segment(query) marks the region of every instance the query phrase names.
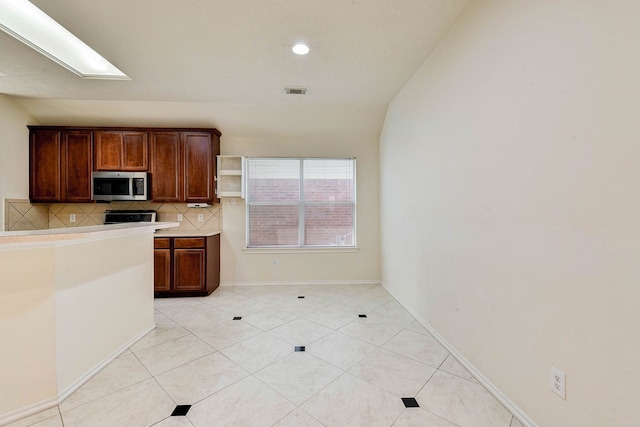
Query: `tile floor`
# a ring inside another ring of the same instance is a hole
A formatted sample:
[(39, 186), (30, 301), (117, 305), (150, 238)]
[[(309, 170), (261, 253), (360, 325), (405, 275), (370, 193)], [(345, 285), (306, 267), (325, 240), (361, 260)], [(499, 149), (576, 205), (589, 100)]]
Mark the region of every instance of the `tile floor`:
[[(221, 287), (207, 298), (156, 299), (156, 328), (78, 390), (56, 407), (9, 425), (43, 427), (113, 427), (298, 426), (348, 426), (521, 427), (520, 422), (494, 398), (399, 304), (380, 285), (363, 285)], [(406, 407), (403, 398), (414, 398), (419, 407)]]

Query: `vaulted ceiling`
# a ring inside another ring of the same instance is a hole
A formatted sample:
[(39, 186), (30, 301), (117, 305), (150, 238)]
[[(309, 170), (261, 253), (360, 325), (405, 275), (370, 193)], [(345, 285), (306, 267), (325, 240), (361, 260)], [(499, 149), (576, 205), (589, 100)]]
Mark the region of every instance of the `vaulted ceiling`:
[[(367, 135), (379, 134), (389, 102), (420, 66), (471, 0), (191, 0), (180, 2), (173, 0), (55, 0), (31, 1), (131, 77), (131, 81), (85, 80), (68, 71), (5, 33), (0, 34), (0, 92), (13, 97), (42, 124), (208, 126), (218, 127), (225, 135), (247, 136), (346, 132)], [(305, 40), (312, 46), (311, 53), (305, 56), (291, 54), (290, 45), (297, 40)], [(285, 86), (308, 86), (308, 95), (284, 95)]]

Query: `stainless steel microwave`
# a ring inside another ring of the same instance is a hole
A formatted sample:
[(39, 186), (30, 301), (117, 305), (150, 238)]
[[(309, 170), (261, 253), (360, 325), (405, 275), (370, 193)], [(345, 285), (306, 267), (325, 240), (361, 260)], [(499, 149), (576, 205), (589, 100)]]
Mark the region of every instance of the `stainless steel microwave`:
[(148, 174), (145, 172), (92, 172), (92, 200), (101, 201), (133, 201), (148, 200), (149, 191), (148, 184)]

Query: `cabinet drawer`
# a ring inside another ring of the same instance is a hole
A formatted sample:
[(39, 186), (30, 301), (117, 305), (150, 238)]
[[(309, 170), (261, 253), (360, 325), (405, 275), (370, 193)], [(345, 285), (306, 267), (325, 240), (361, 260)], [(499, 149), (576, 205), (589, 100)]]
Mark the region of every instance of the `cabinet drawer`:
[(170, 239), (168, 238), (154, 238), (154, 248), (157, 249), (169, 249), (170, 247)]
[(174, 238), (174, 248), (205, 248), (205, 238)]

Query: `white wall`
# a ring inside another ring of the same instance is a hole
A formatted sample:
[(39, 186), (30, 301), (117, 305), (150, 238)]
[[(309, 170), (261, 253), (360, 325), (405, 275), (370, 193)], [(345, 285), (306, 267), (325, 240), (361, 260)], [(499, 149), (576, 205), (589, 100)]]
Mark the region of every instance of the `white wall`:
[(53, 278), (55, 274), (55, 251), (53, 247), (28, 248), (15, 248), (7, 249), (5, 244), (0, 246), (0, 359), (0, 425), (4, 424), (5, 418), (13, 416), (17, 418), (24, 411), (44, 409), (55, 404), (56, 390), (56, 327), (55, 284)]
[[(571, 1), (481, 0), (473, 4), (390, 106), (381, 139), (381, 241), (384, 285), (439, 334), (516, 405), (541, 426), (636, 426), (640, 412), (638, 404), (640, 337), (640, 140), (640, 2), (629, 0), (606, 2), (598, 0)], [(566, 372), (567, 389), (566, 402), (549, 391), (550, 368), (554, 366)]]
[(55, 235), (44, 236), (40, 242), (0, 242), (0, 383), (0, 425), (32, 414), (55, 405), (74, 391), (112, 360), (154, 327), (153, 290), (153, 229), (143, 230), (127, 230), (117, 234), (85, 236)]
[[(357, 244), (360, 250), (350, 253), (243, 253), (246, 242), (245, 207), (244, 200), (236, 198), (236, 205), (232, 205), (230, 199), (223, 199), (221, 246), (221, 284), (268, 284), (330, 282), (378, 282), (380, 278), (379, 255), (379, 216), (378, 212), (379, 182), (378, 138), (344, 134), (339, 136), (321, 136), (293, 138), (258, 138), (222, 137), (222, 154), (241, 155), (255, 157), (357, 157)], [(271, 265), (274, 258), (278, 258), (278, 266)]]
[[(28, 170), (29, 166), (28, 159), (28, 133), (27, 124), (33, 123), (33, 119), (16, 103), (6, 95), (0, 94), (0, 204), (6, 198), (28, 199)], [(0, 208), (0, 230), (4, 230), (4, 207), (3, 204)]]
[(154, 267), (153, 262), (153, 235), (151, 231), (143, 234), (76, 242), (56, 248), (55, 278), (56, 288), (55, 300), (56, 304), (56, 367), (58, 395), (64, 398), (95, 373), (96, 368), (102, 369), (105, 361), (109, 361), (154, 327), (153, 292)]

